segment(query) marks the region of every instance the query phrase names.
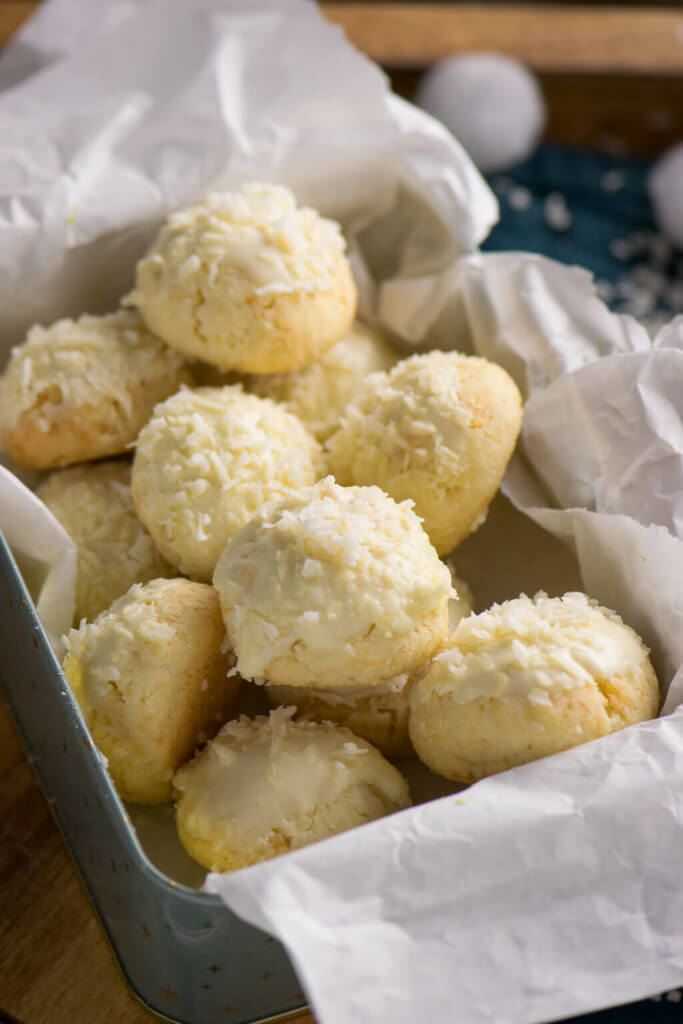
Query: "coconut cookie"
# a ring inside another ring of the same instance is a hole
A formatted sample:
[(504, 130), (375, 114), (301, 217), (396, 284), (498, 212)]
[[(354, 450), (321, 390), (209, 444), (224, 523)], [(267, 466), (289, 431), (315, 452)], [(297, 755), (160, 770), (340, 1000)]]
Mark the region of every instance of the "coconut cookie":
[(334, 725), (291, 721), (292, 708), (273, 711), (269, 717), (244, 718), (226, 724), (211, 743), (175, 775), (174, 784), (177, 794), (176, 822), (180, 839), (188, 854), (210, 871), (233, 870), (268, 859), (410, 806), (410, 793), (403, 777), (379, 752), (345, 728)]
[(284, 187), (250, 182), (235, 193), (214, 193), (195, 206), (170, 214), (147, 255), (137, 265), (135, 290), (124, 300), (137, 306), (150, 328), (179, 352), (230, 369), (266, 373), (296, 369), (319, 357), (350, 329), (355, 314), (357, 295), (339, 225), (306, 207), (297, 207), (293, 194)]
[(410, 756), (413, 752), (408, 731), (408, 721), (411, 689), (417, 674), (404, 674), (368, 687), (350, 687), (334, 689), (317, 689), (312, 687), (271, 685), (264, 687), (269, 701), (273, 707), (289, 706), (296, 707), (296, 721), (330, 722), (347, 727), (357, 736), (372, 744), (386, 757), (392, 759)]
[(133, 583), (174, 576), (176, 572), (161, 555), (135, 512), (130, 485), (131, 468), (128, 460), (113, 460), (78, 466), (52, 473), (37, 489), (37, 495), (47, 506), (77, 546), (77, 571), (74, 622), (78, 623), (83, 619), (91, 621), (127, 591)]
[(230, 543), (217, 563), (214, 579), (231, 642), (238, 657), (238, 669), (245, 678), (264, 678), (279, 684), (322, 687), (368, 686), (416, 668), (436, 651), (445, 639), (448, 625), (447, 603), (451, 588), (449, 571), (437, 556), (409, 503), (397, 504), (378, 488), (344, 488), (327, 479), (259, 512)]
[(152, 418), (139, 435), (132, 476), (132, 494), (138, 514), (147, 527), (164, 557), (186, 574), (201, 581), (210, 581), (217, 559), (227, 543), (267, 500), (284, 497), (292, 489), (311, 485), (321, 474), (321, 448), (298, 419), (271, 401), (244, 393), (240, 387), (185, 389), (157, 407)]
[(341, 484), (378, 485), (398, 501), (411, 497), (432, 543), (440, 554), (447, 553), (478, 525), (499, 486), (519, 434), (522, 415), (522, 399), (512, 378), (499, 366), (478, 357), (435, 351), (403, 360), (387, 373), (376, 373), (368, 379), (360, 395), (349, 404), (338, 429), (327, 441), (329, 470)]
[(268, 397), (285, 404), (287, 409), (297, 415), (321, 443), (336, 429), (343, 411), (371, 373), (388, 370), (397, 362), (398, 356), (385, 339), (376, 331), (360, 323), (356, 323), (349, 333), (329, 349), (320, 359), (301, 370), (285, 373), (248, 377), (245, 386), (253, 393)]
[[(329, 721), (345, 726), (380, 750), (383, 755), (391, 759), (410, 756), (413, 752), (408, 726), (411, 690), (414, 683), (427, 669), (429, 663), (421, 665), (415, 672), (400, 675), (369, 687), (351, 687), (335, 689), (317, 689), (312, 687), (268, 685), (264, 688), (272, 706), (291, 705), (297, 707), (297, 720)], [(471, 611), (471, 594), (466, 584), (452, 574), (453, 590), (448, 602), (449, 633), (454, 630), (458, 622)]]
[(64, 673), (74, 693), (95, 743), (107, 758), (110, 774), (123, 799), (150, 804), (167, 802), (171, 797), (171, 779), (178, 766), (229, 717), (237, 697), (238, 681), (227, 674), (234, 661), (226, 640), (217, 597), (212, 587), (179, 578), (137, 584), (94, 621), (68, 633)]
[(22, 465), (37, 469), (52, 468), (123, 453), (151, 415), (154, 405), (193, 380), (181, 357), (147, 331), (136, 312), (121, 311), (104, 316), (82, 316), (77, 320), (62, 319), (48, 327), (33, 326), (23, 344), (14, 348), (4, 374), (0, 378), (0, 444), (8, 455)]
[(558, 599), (540, 593), (533, 599), (523, 596), (462, 620), (449, 641), (449, 647), (435, 657), (430, 670), (414, 687), (411, 698), (410, 735), (419, 758), (433, 771), (450, 779), (468, 782), (577, 745), (657, 715), (660, 698), (658, 683), (644, 643), (616, 614), (580, 593), (569, 593)]

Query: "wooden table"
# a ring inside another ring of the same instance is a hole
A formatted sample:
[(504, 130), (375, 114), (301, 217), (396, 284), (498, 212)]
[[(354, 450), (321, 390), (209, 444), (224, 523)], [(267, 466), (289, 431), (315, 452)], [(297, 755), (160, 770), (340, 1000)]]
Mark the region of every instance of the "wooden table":
[[(683, 136), (680, 119), (669, 123), (649, 117), (655, 110), (683, 111), (683, 15), (671, 8), (647, 6), (625, 9), (556, 7), (551, 10), (516, 4), (496, 7), (467, 4), (441, 6), (362, 4), (323, 4), (330, 18), (344, 25), (351, 39), (395, 72), (395, 80), (408, 92), (419, 68), (451, 51), (492, 48), (530, 62), (540, 73), (550, 111), (548, 135), (552, 138), (594, 144), (607, 134), (625, 138), (636, 152), (655, 152)], [(155, 1019), (128, 991), (23, 753), (6, 709), (0, 700), (0, 1007), (26, 1024), (138, 1024)], [(36, 7), (34, 0), (0, 0), (0, 46)], [(294, 1019), (299, 1024), (314, 1024), (307, 1013)]]

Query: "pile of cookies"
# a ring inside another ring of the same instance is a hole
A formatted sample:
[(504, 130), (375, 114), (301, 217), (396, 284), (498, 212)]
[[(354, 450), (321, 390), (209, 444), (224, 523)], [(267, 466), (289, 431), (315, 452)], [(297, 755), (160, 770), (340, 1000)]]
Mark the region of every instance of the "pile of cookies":
[[(483, 522), (515, 446), (523, 415), (520, 393), (504, 369), (481, 358), (436, 351), (401, 359), (384, 337), (355, 320), (357, 295), (340, 227), (304, 207), (283, 187), (253, 183), (170, 215), (136, 270), (136, 286), (116, 313), (34, 328), (13, 352), (0, 384), (0, 444), (20, 466), (52, 471), (37, 492), (78, 545), (75, 627), (66, 638), (64, 671), (122, 798), (147, 804), (175, 800), (179, 837), (190, 854), (209, 870), (231, 871), (411, 805), (409, 788), (392, 761), (416, 752), (429, 769), (464, 783), (596, 737), (658, 713), (659, 689), (646, 649), (630, 627), (582, 594), (515, 599), (474, 616), (470, 592), (443, 558)], [(270, 715), (238, 716), (240, 692), (256, 683), (269, 698)]]

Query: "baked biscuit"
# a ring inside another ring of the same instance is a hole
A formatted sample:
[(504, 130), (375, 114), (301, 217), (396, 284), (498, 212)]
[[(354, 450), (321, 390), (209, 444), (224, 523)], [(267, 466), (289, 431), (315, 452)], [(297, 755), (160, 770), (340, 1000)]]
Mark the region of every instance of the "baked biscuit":
[(67, 634), (64, 674), (78, 702), (94, 742), (107, 759), (110, 774), (123, 800), (150, 804), (167, 802), (171, 797), (171, 779), (178, 766), (229, 717), (237, 696), (238, 680), (227, 674), (235, 662), (226, 640), (217, 597), (212, 587), (180, 578), (136, 584), (93, 622)]
[[(311, 687), (268, 685), (264, 688), (272, 706), (296, 706), (298, 720), (329, 721), (345, 726), (374, 746), (387, 758), (394, 759), (411, 756), (414, 752), (410, 739), (408, 726), (411, 690), (415, 680), (428, 669), (428, 662), (410, 674), (404, 674), (368, 687), (353, 687), (334, 689), (319, 689)], [(467, 585), (451, 573), (454, 590), (448, 603), (449, 634), (455, 629), (459, 620), (471, 612), (471, 594)]]
[[(270, 704), (274, 707), (290, 706), (296, 708), (296, 721), (330, 722), (349, 728), (354, 734), (370, 743), (389, 759), (407, 757), (414, 753), (408, 731), (408, 721), (411, 689), (417, 674), (405, 674), (386, 680), (373, 686), (321, 689), (305, 686), (288, 686), (272, 684), (264, 687)], [(422, 665), (417, 673), (424, 670)]]
[(524, 595), (462, 620), (450, 639), (448, 648), (436, 656), (428, 673), (412, 689), (409, 731), (418, 756), (431, 770), (452, 780), (468, 782), (585, 742), (657, 715), (660, 698), (658, 683), (645, 646), (635, 632), (614, 613), (578, 592), (551, 599), (541, 593), (532, 600)]
[(157, 403), (179, 389), (182, 383), (192, 383), (192, 377), (182, 358), (150, 333), (134, 311), (120, 311), (104, 316), (82, 316), (77, 320), (62, 319), (47, 327), (33, 326), (23, 344), (14, 348), (0, 383), (0, 445), (18, 464), (35, 469), (49, 469), (122, 453), (135, 439)]
[(120, 459), (73, 467), (52, 473), (37, 489), (36, 493), (64, 528), (77, 547), (77, 572), (74, 623), (93, 620), (136, 582), (140, 583), (161, 577), (171, 577), (178, 574), (163, 558), (135, 512), (130, 485), (131, 468), (129, 461)]
[(343, 411), (371, 373), (390, 369), (398, 361), (398, 356), (381, 334), (367, 326), (358, 322), (317, 361), (300, 370), (286, 373), (251, 376), (246, 378), (245, 385), (251, 392), (285, 404), (286, 409), (298, 416), (321, 443), (336, 429)]
[(321, 475), (321, 448), (296, 417), (269, 400), (244, 393), (239, 385), (222, 388), (201, 388), (183, 391), (156, 407), (154, 415), (139, 435), (133, 466), (132, 491), (136, 509), (165, 558), (185, 574), (204, 582), (210, 581), (217, 559), (232, 536), (270, 499), (283, 497), (292, 489), (310, 485)]
[(448, 626), (449, 571), (437, 556), (408, 502), (397, 504), (378, 488), (340, 487), (328, 478), (260, 511), (231, 541), (217, 563), (214, 579), (231, 643), (238, 657), (238, 668), (243, 678), (262, 678), (277, 684), (322, 687), (367, 686), (417, 668), (443, 644)]
[(371, 375), (359, 396), (348, 405), (339, 428), (326, 442), (329, 470), (341, 484), (378, 485), (397, 501), (411, 497), (430, 539), (440, 554), (447, 553), (477, 527), (497, 490), (515, 446), (522, 419), (522, 399), (513, 380), (500, 366), (478, 357), (435, 351), (401, 360), (390, 372)]
[(123, 301), (136, 305), (150, 328), (177, 351), (227, 369), (266, 373), (296, 369), (317, 358), (349, 330), (355, 315), (357, 292), (344, 251), (346, 244), (338, 225), (306, 207), (298, 208), (293, 194), (285, 187), (251, 182), (235, 193), (214, 193), (201, 203), (169, 215), (147, 255), (137, 265), (135, 290)]
[(238, 869), (320, 840), (409, 806), (410, 796), (406, 780), (375, 749), (343, 727), (328, 724), (294, 722), (290, 717), (293, 709), (278, 709), (266, 717), (244, 718), (226, 724), (212, 742), (191, 761), (177, 772), (173, 781), (177, 794), (176, 822), (180, 839), (187, 852), (208, 870), (222, 872)]

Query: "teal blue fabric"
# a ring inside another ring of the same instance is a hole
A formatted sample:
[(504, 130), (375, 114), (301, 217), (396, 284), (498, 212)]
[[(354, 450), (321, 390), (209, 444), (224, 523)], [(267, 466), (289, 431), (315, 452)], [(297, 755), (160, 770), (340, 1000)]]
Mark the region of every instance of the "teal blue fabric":
[[(504, 174), (492, 175), (489, 180), (500, 201), (501, 218), (482, 248), (489, 251), (521, 249), (535, 251), (565, 263), (581, 265), (593, 271), (597, 279), (608, 282), (617, 287), (609, 302), (617, 311), (624, 308), (627, 299), (618, 288), (637, 266), (648, 267), (662, 274), (669, 283), (680, 282), (679, 288), (683, 293), (683, 254), (668, 246), (660, 236), (658, 242), (658, 259), (652, 259), (652, 242), (656, 231), (645, 182), (652, 162), (642, 159), (612, 157), (592, 151), (550, 144), (540, 147), (531, 159)], [(553, 192), (563, 196), (571, 216), (571, 225), (565, 230), (554, 229), (547, 223), (544, 213), (546, 197)], [(672, 314), (683, 311), (683, 295), (675, 303), (665, 286), (657, 296), (655, 309)], [(619, 259), (613, 252), (614, 242), (635, 237), (634, 252), (630, 259)], [(529, 208), (516, 210), (511, 204), (512, 189), (528, 191)], [(605, 185), (611, 179), (621, 181), (620, 187), (610, 191)]]

